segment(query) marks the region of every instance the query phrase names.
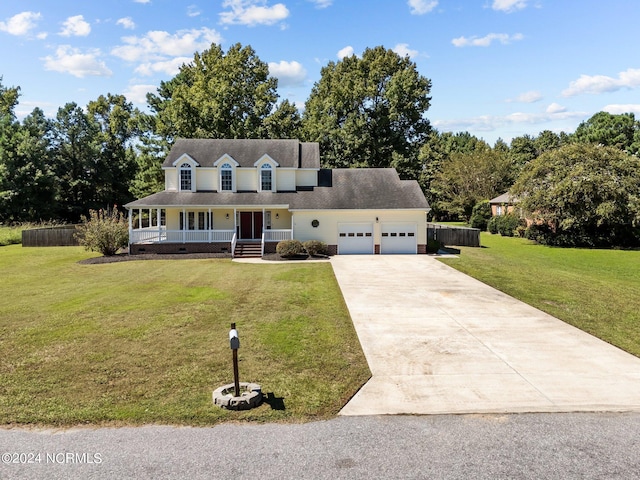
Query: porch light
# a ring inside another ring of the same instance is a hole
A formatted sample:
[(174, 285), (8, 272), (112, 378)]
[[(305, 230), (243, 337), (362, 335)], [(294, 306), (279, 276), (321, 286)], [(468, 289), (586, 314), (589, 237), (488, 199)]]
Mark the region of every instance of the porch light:
[(226, 213), (225, 219), (226, 218), (228, 220), (230, 216), (229, 217), (229, 213)]
[(279, 219), (279, 213), (276, 213), (275, 218), (278, 219)]

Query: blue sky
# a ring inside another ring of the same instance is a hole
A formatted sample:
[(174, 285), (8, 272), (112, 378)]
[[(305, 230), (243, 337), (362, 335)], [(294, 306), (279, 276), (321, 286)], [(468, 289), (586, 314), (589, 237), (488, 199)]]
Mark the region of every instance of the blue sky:
[(421, 74), (432, 80), (432, 105), (427, 115), (438, 131), (467, 131), (490, 142), (526, 134), (536, 135), (544, 129), (571, 132), (583, 121), (602, 109), (613, 113), (633, 112), (640, 117), (640, 56), (638, 49), (639, 0), (173, 0), (109, 0), (80, 2), (76, 0), (19, 0), (0, 4), (0, 72), (4, 86), (21, 86), (21, 97), (17, 112), (20, 119), (38, 105), (51, 118), (63, 104), (73, 101), (83, 106), (103, 93), (123, 94), (141, 109), (145, 106), (144, 94), (175, 75), (179, 66), (216, 41), (226, 50), (234, 43), (251, 46), (279, 80), (279, 94), (302, 108), (323, 66), (348, 54), (360, 55), (365, 48), (383, 45), (413, 59)]

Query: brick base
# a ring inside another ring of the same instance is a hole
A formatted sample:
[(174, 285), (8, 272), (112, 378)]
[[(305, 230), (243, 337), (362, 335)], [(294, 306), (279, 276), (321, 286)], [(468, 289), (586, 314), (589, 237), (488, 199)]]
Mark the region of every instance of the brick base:
[(264, 248), (264, 252), (265, 254), (269, 254), (276, 253), (276, 249), (278, 242), (265, 242)]
[(328, 250), (328, 254), (329, 256), (333, 256), (338, 254), (338, 246), (336, 245), (327, 245)]
[(231, 246), (230, 242), (222, 242), (220, 243), (165, 243), (143, 244), (130, 244), (129, 249), (131, 255), (150, 254), (175, 254), (198, 253), (227, 253), (231, 256)]
[(418, 244), (417, 247), (417, 253), (420, 254), (427, 254), (427, 245), (425, 244)]

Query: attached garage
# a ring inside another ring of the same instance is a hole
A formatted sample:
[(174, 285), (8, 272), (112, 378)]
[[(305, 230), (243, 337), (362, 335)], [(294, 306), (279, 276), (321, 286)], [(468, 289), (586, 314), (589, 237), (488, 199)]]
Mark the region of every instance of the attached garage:
[(339, 235), (338, 242), (338, 254), (374, 254), (373, 223), (355, 223), (353, 224), (338, 224), (338, 231)]
[(417, 225), (413, 223), (383, 223), (381, 226), (381, 246), (380, 248), (381, 254), (417, 254)]

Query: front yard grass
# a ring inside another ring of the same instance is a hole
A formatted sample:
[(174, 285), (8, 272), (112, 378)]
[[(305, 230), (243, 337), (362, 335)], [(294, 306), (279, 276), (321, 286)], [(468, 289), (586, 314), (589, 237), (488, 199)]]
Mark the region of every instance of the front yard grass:
[[(0, 305), (0, 424), (65, 426), (82, 425), (136, 425), (147, 424), (210, 425), (229, 420), (272, 421), (303, 421), (334, 416), (369, 377), (370, 373), (330, 264), (255, 265), (234, 263), (225, 259), (154, 260), (85, 265), (76, 262), (96, 255), (75, 247), (24, 248), (14, 245), (0, 248), (0, 289), (3, 299)], [(212, 405), (212, 390), (233, 380), (228, 334), (230, 322), (236, 322), (240, 338), (239, 362), (240, 380), (261, 383), (264, 392), (270, 395), (269, 403), (248, 412), (231, 412)]]
[(635, 355), (640, 357), (640, 251), (555, 248), (537, 245), (525, 239), (504, 237), (482, 233), (481, 240), (482, 248), (461, 247), (460, 258), (442, 259), (445, 263), (475, 278)]

